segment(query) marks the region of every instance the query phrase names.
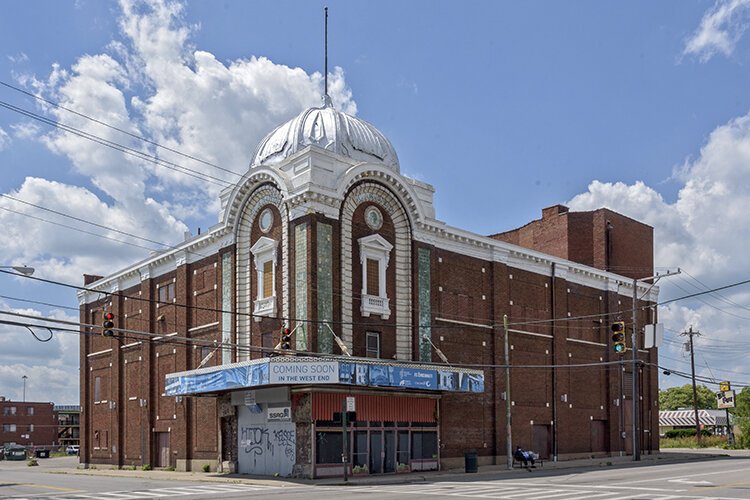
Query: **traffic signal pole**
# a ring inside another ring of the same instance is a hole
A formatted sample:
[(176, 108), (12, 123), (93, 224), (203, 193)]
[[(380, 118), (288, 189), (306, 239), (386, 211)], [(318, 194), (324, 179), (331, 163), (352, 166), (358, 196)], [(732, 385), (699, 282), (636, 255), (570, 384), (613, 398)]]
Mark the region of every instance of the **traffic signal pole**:
[[(632, 283), (633, 287), (632, 310), (632, 334), (631, 338), (632, 360), (632, 434), (633, 460), (640, 461), (640, 439), (639, 424), (640, 420), (639, 409), (639, 403), (640, 393), (639, 388), (638, 345), (637, 308), (638, 296), (637, 287), (639, 279), (634, 278)], [(644, 297), (657, 282), (660, 278), (680, 274), (681, 270), (678, 267), (676, 271), (667, 271), (666, 273), (640, 279), (641, 281), (654, 280), (654, 283), (644, 293)]]
[(638, 423), (640, 419), (638, 414), (639, 408), (638, 401), (640, 396), (638, 380), (638, 367), (637, 363), (638, 357), (637, 330), (637, 303), (638, 299), (637, 292), (637, 286), (638, 280), (634, 278), (633, 281), (632, 326), (631, 346), (632, 352), (632, 419), (632, 437), (633, 461), (640, 461), (640, 439)]

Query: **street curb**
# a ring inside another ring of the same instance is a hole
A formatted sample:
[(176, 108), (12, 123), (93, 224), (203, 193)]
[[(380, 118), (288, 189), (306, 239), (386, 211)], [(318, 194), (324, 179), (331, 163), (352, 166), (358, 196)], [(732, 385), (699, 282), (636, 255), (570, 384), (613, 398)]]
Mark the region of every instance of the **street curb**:
[(590, 459), (579, 459), (554, 462), (546, 460), (544, 466), (527, 471), (523, 468), (507, 469), (507, 465), (481, 465), (476, 473), (467, 473), (462, 469), (454, 469), (415, 474), (403, 474), (372, 476), (353, 478), (346, 482), (341, 478), (317, 479), (295, 478), (278, 478), (237, 474), (224, 474), (154, 470), (150, 471), (115, 469), (50, 469), (49, 473), (112, 477), (124, 477), (137, 479), (206, 482), (219, 483), (246, 484), (281, 487), (293, 487), (303, 485), (326, 486), (358, 486), (419, 483), (430, 481), (482, 478), (489, 476), (496, 477), (509, 477), (515, 474), (527, 476), (528, 472), (545, 474), (574, 469), (594, 469), (605, 468), (647, 466), (650, 462), (669, 463), (726, 458), (734, 456), (749, 456), (750, 452), (733, 453), (718, 449), (698, 450), (683, 449), (642, 456), (642, 461), (636, 462), (629, 456), (606, 457)]

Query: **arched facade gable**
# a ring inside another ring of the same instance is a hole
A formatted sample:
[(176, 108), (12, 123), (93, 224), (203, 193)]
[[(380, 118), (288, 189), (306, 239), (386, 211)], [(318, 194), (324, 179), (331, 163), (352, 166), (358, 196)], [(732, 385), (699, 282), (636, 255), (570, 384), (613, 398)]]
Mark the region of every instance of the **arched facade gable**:
[(345, 198), (354, 185), (363, 181), (372, 181), (388, 187), (392, 194), (404, 208), (411, 227), (416, 227), (417, 222), (425, 220), (425, 213), (417, 195), (411, 187), (401, 181), (400, 176), (384, 166), (371, 163), (363, 163), (350, 168), (342, 177), (339, 182), (337, 191), (340, 198)]
[(277, 170), (265, 167), (256, 167), (244, 175), (243, 179), (237, 183), (230, 193), (222, 214), (221, 220), (226, 228), (233, 228), (236, 235), (237, 230), (236, 225), (240, 212), (246, 204), (250, 194), (260, 186), (264, 184), (271, 184), (275, 186), (281, 194), (283, 199), (287, 199), (290, 187), (288, 186), (287, 181)]
[(340, 215), (341, 227), (341, 283), (342, 339), (349, 349), (352, 349), (353, 339), (353, 285), (352, 274), (357, 266), (353, 266), (352, 253), (354, 243), (352, 239), (352, 221), (355, 210), (363, 203), (372, 202), (381, 206), (389, 215), (393, 223), (395, 231), (394, 258), (396, 286), (395, 305), (396, 341), (396, 359), (409, 360), (412, 354), (412, 319), (411, 315), (412, 301), (411, 244), (412, 229), (407, 212), (401, 202), (387, 186), (374, 182), (364, 181), (355, 185), (345, 196)]
[[(261, 208), (270, 204), (275, 206), (281, 214), (281, 231), (282, 235), (281, 248), (282, 294), (280, 307), (281, 317), (289, 317), (289, 293), (288, 280), (289, 274), (288, 209), (283, 200), (283, 194), (275, 184), (267, 183), (255, 187), (252, 191), (248, 192), (238, 212), (235, 230), (235, 240), (236, 244), (235, 257), (236, 303), (236, 322), (237, 344), (241, 346), (250, 345), (253, 306), (252, 299), (252, 258), (250, 250), (252, 246), (251, 235), (252, 225)], [(238, 351), (238, 361), (249, 359), (249, 351)]]

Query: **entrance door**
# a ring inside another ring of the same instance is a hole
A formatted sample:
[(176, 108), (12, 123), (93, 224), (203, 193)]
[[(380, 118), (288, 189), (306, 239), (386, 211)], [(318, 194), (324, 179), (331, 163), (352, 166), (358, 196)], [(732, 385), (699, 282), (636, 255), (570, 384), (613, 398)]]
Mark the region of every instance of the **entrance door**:
[(157, 455), (156, 453), (157, 461), (156, 467), (170, 467), (170, 455), (169, 432), (156, 432)]
[(385, 431), (384, 434), (385, 439), (383, 472), (396, 472), (395, 451), (396, 453), (396, 431)]
[(593, 420), (591, 423), (591, 452), (607, 452), (606, 428), (604, 420)]
[(382, 432), (370, 432), (370, 465), (369, 469), (371, 474), (383, 472), (383, 462), (382, 458), (383, 446), (383, 437)]
[(542, 459), (550, 459), (551, 439), (550, 432), (551, 434), (550, 426), (534, 424), (532, 427), (532, 435), (531, 450), (539, 454)]

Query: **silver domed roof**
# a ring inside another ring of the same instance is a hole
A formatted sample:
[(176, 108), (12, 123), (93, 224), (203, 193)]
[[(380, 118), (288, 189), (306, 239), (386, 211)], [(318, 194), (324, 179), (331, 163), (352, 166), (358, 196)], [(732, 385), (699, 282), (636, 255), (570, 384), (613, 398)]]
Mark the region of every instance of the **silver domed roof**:
[(255, 152), (251, 166), (273, 165), (311, 145), (318, 147), (355, 160), (382, 163), (398, 172), (399, 164), (395, 150), (386, 137), (370, 123), (336, 110), (331, 105), (330, 99), (326, 98), (324, 106), (307, 109), (291, 120), (277, 127), (260, 142)]

